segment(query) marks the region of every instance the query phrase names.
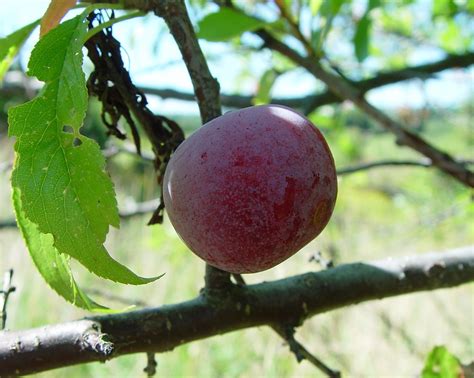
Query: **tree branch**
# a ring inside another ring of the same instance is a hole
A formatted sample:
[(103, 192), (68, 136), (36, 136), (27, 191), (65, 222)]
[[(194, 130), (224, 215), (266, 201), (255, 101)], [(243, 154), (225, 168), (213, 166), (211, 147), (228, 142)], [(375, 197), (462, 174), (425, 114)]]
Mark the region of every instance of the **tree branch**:
[(294, 336), (295, 332), (294, 328), (290, 327), (279, 327), (275, 326), (271, 328), (273, 328), (287, 343), (291, 351), (295, 356), (298, 362), (300, 362), (305, 359), (307, 360), (316, 367), (323, 372), (327, 377), (332, 378), (340, 378), (341, 376), (340, 371), (335, 371), (322, 362), (322, 361), (311, 353), (300, 343), (296, 340)]
[(458, 162), (448, 154), (440, 150), (428, 143), (418, 135), (406, 129), (400, 124), (368, 102), (361, 91), (343, 78), (326, 70), (321, 65), (314, 56), (304, 57), (290, 47), (276, 39), (265, 30), (260, 30), (255, 33), (264, 41), (264, 46), (280, 53), (284, 55), (311, 73), (318, 79), (325, 83), (329, 89), (336, 95), (342, 99), (350, 100), (353, 103), (387, 130), (396, 135), (396, 143), (412, 148), (430, 159), (433, 165), (462, 183), (470, 187), (474, 187), (474, 173)]
[(124, 354), (147, 352), (164, 352), (189, 342), (241, 329), (265, 325), (284, 324), (295, 327), (309, 317), (353, 304), (421, 291), (452, 287), (474, 281), (474, 251), (471, 246), (443, 253), (419, 255), (412, 257), (362, 263), (352, 263), (318, 272), (308, 273), (270, 282), (246, 286), (232, 285), (226, 293), (217, 300), (201, 295), (187, 302), (125, 313), (97, 316), (86, 319), (28, 330), (0, 332), (0, 374), (28, 374), (71, 365), (114, 358)]
[(17, 289), (12, 285), (13, 269), (10, 269), (4, 273), (3, 284), (2, 290), (0, 292), (0, 311), (1, 321), (0, 330), (4, 330), (6, 326), (7, 314), (7, 307), (9, 296), (12, 293)]
[[(336, 174), (339, 176), (350, 174), (375, 168), (386, 167), (408, 167), (406, 166), (425, 168), (430, 168), (435, 165), (428, 159), (424, 160), (384, 160), (372, 162), (358, 164), (338, 169)], [(470, 165), (474, 164), (474, 160), (459, 160), (459, 163), (465, 165)]]
[[(419, 78), (424, 79), (432, 77), (434, 74), (444, 70), (456, 68), (464, 68), (474, 64), (474, 51), (469, 53), (457, 55), (449, 55), (445, 58), (433, 63), (406, 67), (402, 69), (393, 71), (381, 72), (368, 79), (356, 81), (352, 81), (352, 84), (360, 90), (364, 94), (373, 89), (407, 80)], [(305, 114), (309, 114), (317, 108), (326, 105), (333, 103), (342, 102), (340, 98), (328, 90), (323, 93), (292, 98), (276, 97), (271, 99), (270, 103), (283, 105), (294, 108), (302, 109)], [(161, 89), (153, 87), (143, 86), (137, 88), (145, 94), (157, 96), (163, 99), (174, 99), (193, 102), (197, 100), (194, 93), (180, 91), (167, 88)], [(245, 108), (253, 105), (252, 101), (254, 97), (253, 95), (225, 94), (221, 93), (220, 98), (222, 106), (234, 108)], [(5, 87), (1, 89), (1, 93), (8, 96), (14, 93), (18, 95), (24, 95), (25, 90), (21, 88), (22, 84), (17, 81), (10, 81), (8, 74), (5, 78)]]

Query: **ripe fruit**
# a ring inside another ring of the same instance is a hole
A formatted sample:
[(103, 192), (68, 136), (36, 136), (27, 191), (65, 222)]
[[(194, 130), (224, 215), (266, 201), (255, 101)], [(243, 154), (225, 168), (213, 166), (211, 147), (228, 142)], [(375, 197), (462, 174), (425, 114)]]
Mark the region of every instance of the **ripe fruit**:
[(272, 105), (250, 107), (230, 112), (207, 123), (182, 143), (171, 158), (164, 177), (164, 202), (173, 226), (190, 249), (211, 265), (231, 273), (254, 273), (271, 268), (290, 257), (320, 233), (328, 222), (334, 208), (337, 191), (337, 180), (333, 158), (324, 137), (307, 119), (287, 107)]

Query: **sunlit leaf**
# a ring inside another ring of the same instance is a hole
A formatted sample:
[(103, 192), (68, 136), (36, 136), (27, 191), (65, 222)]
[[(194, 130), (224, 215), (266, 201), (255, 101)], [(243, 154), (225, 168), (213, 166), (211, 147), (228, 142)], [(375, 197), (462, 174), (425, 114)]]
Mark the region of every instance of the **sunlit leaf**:
[(472, 37), (468, 34), (463, 36), (463, 31), (460, 26), (456, 23), (454, 19), (450, 19), (443, 23), (443, 29), (439, 36), (439, 41), (441, 46), (446, 50), (450, 52), (462, 52), (467, 49), (470, 43), (472, 43)]
[(323, 0), (310, 0), (310, 6), (311, 12), (314, 16), (315, 15), (318, 13), (323, 2)]
[(458, 8), (455, 1), (453, 0), (433, 0), (433, 4), (432, 13), (433, 17), (446, 16), (451, 16), (455, 14), (457, 12)]
[(154, 280), (139, 277), (111, 257), (103, 245), (110, 225), (118, 227), (119, 220), (113, 184), (104, 170), (105, 161), (97, 143), (79, 133), (87, 108), (87, 93), (82, 65), (82, 43), (87, 27), (82, 15), (63, 23), (44, 36), (34, 48), (29, 62), (29, 73), (46, 83), (38, 98), (9, 110), (9, 135), (16, 137), (15, 149), (16, 159), (12, 179), (12, 186), (20, 191), (20, 211), (24, 211), (24, 216), (16, 214), (19, 220), (26, 219), (37, 227), (39, 234), (52, 234), (55, 249), (61, 254), (66, 254), (76, 259), (88, 269), (99, 276), (119, 282), (133, 284), (143, 284)]
[(207, 15), (198, 23), (199, 30), (197, 34), (198, 37), (209, 41), (226, 41), (232, 38), (239, 36), (245, 32), (255, 30), (266, 25), (266, 22), (229, 8), (222, 8), (218, 11)]
[(370, 17), (366, 14), (361, 18), (357, 24), (356, 30), (353, 42), (354, 42), (355, 54), (359, 62), (363, 61), (368, 55), (369, 51), (369, 39), (370, 35), (369, 35), (371, 23)]
[(254, 105), (267, 104), (270, 102), (271, 98), (270, 92), (279, 74), (273, 69), (268, 69), (270, 70), (265, 71), (261, 77), (260, 80), (257, 93), (253, 100)]
[(458, 359), (448, 351), (446, 347), (442, 346), (437, 346), (431, 351), (426, 360), (424, 368), (422, 372), (422, 378), (460, 378), (462, 371), (462, 367)]
[(39, 23), (39, 19), (29, 24), (5, 37), (0, 39), (0, 80), (1, 82), (5, 74), (8, 70), (14, 58), (33, 31)]
[(322, 5), (320, 8), (320, 12), (322, 16), (327, 17), (333, 17), (337, 15), (345, 1), (346, 0), (324, 0)]

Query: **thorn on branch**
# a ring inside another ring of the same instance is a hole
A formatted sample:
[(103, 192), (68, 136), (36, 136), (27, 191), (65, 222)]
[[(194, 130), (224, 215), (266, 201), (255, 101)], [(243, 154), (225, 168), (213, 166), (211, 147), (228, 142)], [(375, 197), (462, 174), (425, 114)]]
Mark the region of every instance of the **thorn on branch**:
[(156, 370), (157, 364), (155, 357), (155, 353), (151, 352), (149, 352), (145, 355), (147, 355), (147, 365), (144, 369), (144, 371), (147, 375), (147, 377), (151, 377), (155, 375), (156, 374)]
[(17, 289), (11, 285), (12, 281), (13, 273), (13, 269), (10, 269), (4, 273), (3, 284), (2, 289), (0, 292), (1, 297), (0, 302), (2, 303), (1, 308), (1, 317), (2, 321), (1, 326), (1, 330), (5, 329), (6, 325), (7, 315), (7, 307), (9, 296), (12, 293)]

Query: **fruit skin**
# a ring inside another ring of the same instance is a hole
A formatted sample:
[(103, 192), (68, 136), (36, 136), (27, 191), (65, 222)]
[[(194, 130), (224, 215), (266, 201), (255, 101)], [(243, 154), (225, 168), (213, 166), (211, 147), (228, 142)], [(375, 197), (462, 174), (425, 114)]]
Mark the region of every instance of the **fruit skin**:
[(262, 105), (230, 112), (209, 122), (199, 129), (180, 145), (170, 160), (165, 173), (163, 189), (164, 201), (170, 219), (177, 232), (190, 249), (212, 266), (233, 273), (254, 273), (274, 267), (294, 254), (319, 234), (327, 224), (334, 208), (337, 192), (337, 178), (333, 158), (325, 139), (312, 123), (290, 108), (276, 105)]

